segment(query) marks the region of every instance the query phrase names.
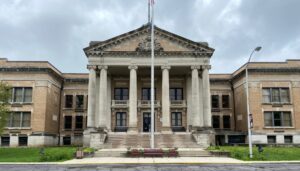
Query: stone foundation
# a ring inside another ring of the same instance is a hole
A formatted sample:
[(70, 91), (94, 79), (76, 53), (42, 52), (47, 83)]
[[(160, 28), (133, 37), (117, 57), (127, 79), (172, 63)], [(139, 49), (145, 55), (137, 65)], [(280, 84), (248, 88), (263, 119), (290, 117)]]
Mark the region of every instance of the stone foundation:
[(84, 131), (83, 140), (83, 145), (86, 147), (90, 147), (100, 149), (98, 148), (102, 148), (107, 136), (107, 133), (105, 131), (101, 130), (97, 130), (89, 128), (90, 129), (88, 129)]
[(206, 148), (210, 146), (215, 144), (215, 131), (211, 128), (200, 128), (202, 129), (198, 129), (194, 131), (193, 131), (192, 135), (197, 144), (203, 148)]

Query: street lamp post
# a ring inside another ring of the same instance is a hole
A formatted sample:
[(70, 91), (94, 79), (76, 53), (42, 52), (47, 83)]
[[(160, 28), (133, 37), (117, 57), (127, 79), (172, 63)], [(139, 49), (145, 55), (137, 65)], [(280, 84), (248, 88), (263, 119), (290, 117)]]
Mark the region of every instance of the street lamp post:
[(249, 155), (251, 159), (253, 157), (252, 146), (252, 137), (251, 128), (250, 117), (250, 113), (249, 96), (249, 89), (248, 72), (248, 66), (250, 62), (251, 58), (253, 54), (253, 53), (257, 51), (257, 52), (261, 50), (262, 47), (259, 46), (255, 48), (250, 55), (250, 56), (246, 65), (246, 70), (245, 68), (246, 76), (246, 90), (247, 106), (247, 111), (248, 131), (249, 151)]

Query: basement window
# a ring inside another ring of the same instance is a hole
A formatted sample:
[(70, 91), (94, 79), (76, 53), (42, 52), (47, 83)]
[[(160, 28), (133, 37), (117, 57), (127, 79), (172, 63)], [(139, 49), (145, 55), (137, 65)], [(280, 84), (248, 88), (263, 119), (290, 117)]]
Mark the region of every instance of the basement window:
[(284, 142), (285, 144), (289, 144), (293, 143), (293, 136), (289, 135), (285, 136), (284, 137)]

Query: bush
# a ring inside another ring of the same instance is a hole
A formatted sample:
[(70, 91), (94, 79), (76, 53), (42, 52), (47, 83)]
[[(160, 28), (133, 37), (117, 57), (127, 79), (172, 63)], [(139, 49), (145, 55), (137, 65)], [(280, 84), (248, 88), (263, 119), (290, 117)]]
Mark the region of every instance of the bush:
[(45, 154), (40, 154), (40, 161), (43, 162), (61, 161), (73, 159), (74, 158), (75, 150), (77, 149), (73, 148), (52, 148), (50, 149), (46, 149), (44, 153)]

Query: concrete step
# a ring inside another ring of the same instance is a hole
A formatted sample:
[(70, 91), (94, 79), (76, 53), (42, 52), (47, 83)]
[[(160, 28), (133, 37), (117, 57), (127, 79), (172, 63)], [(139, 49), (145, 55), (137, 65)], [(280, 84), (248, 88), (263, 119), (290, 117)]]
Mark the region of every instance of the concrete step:
[[(212, 155), (207, 151), (203, 149), (199, 148), (179, 148), (178, 151), (179, 156), (182, 157), (211, 157)], [(123, 148), (120, 148), (116, 149), (101, 149), (95, 152), (94, 157), (126, 157), (127, 151), (128, 150)]]
[(96, 151), (94, 155), (94, 157), (126, 157), (127, 149), (101, 149), (97, 151)]
[(187, 148), (189, 149), (178, 149), (178, 155), (181, 157), (211, 157), (214, 156), (210, 154), (210, 152), (203, 149), (195, 148), (191, 148), (193, 149)]
[[(149, 148), (150, 146), (150, 135), (148, 134), (128, 134), (120, 133), (122, 134), (115, 133), (111, 133), (113, 134), (108, 134), (107, 139), (103, 147), (104, 148), (125, 148), (130, 147), (139, 148)], [(189, 133), (186, 133), (182, 134), (156, 134), (155, 137), (155, 147), (160, 148), (175, 148), (173, 147), (182, 148), (199, 148), (199, 145), (197, 144)]]

